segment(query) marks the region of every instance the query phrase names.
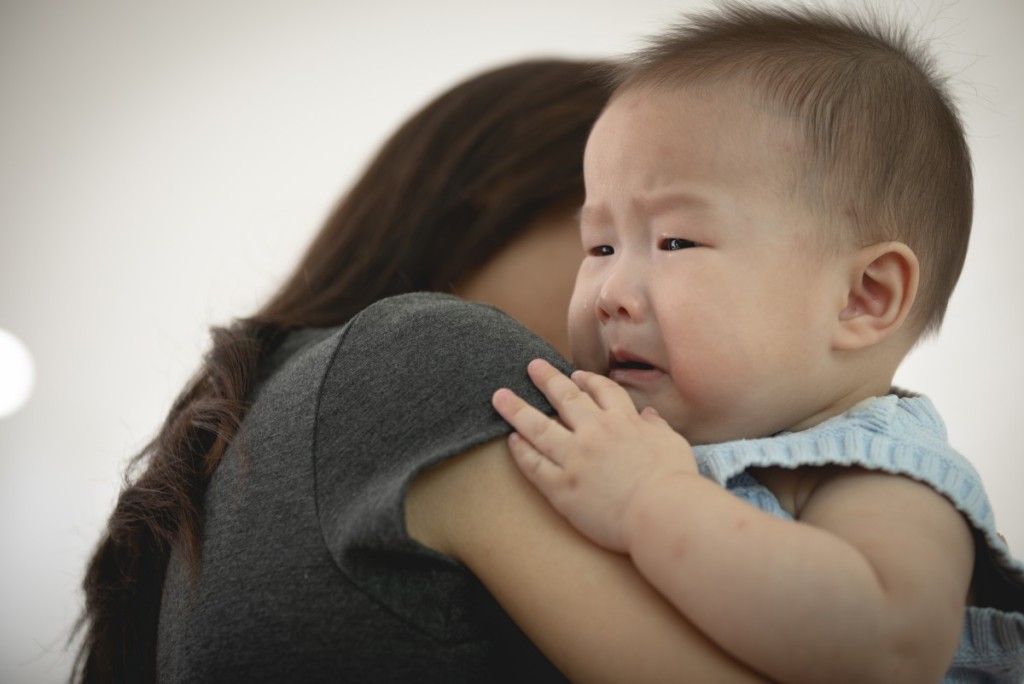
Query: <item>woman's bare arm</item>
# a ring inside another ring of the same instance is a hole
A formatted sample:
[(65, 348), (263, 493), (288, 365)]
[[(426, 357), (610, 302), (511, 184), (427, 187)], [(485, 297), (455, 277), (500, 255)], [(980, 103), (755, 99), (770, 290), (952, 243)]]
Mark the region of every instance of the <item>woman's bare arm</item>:
[(555, 665), (574, 682), (766, 682), (702, 635), (641, 578), (628, 557), (601, 549), (584, 538), (556, 513), (523, 477), (510, 459), (504, 440), (497, 440), (449, 461), (417, 478), (406, 498), (406, 518), (410, 535), (425, 545), (460, 560), (479, 577), (514, 620)]

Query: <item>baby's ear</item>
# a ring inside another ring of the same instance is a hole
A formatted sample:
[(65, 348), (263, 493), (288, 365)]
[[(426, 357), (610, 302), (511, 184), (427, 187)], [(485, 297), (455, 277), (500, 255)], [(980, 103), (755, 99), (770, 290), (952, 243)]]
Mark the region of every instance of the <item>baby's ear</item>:
[(916, 298), (920, 269), (916, 254), (902, 242), (886, 242), (876, 244), (857, 250), (850, 260), (850, 274), (847, 306), (841, 311), (833, 340), (833, 349), (840, 351), (850, 351), (865, 348), (878, 343), (895, 333), (902, 327)]

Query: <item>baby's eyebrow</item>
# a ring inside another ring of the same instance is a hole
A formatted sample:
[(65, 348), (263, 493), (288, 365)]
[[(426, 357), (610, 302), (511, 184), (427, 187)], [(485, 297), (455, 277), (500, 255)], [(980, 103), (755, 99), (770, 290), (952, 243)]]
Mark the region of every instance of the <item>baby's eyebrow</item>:
[[(706, 210), (712, 208), (712, 203), (707, 197), (690, 191), (671, 189), (633, 197), (629, 199), (631, 210), (640, 216), (653, 217), (661, 214), (679, 210), (696, 211)], [(611, 212), (606, 204), (588, 204), (584, 203), (576, 213), (577, 222), (581, 224), (585, 222), (591, 224), (611, 221)]]
[(633, 198), (633, 204), (636, 210), (647, 216), (653, 216), (681, 209), (707, 209), (712, 205), (708, 199), (692, 192), (674, 190)]

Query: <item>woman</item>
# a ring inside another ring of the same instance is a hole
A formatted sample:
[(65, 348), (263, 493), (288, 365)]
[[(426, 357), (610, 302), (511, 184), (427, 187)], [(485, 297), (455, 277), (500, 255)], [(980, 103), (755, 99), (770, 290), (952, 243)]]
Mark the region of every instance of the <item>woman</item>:
[[(591, 64), (548, 59), (493, 70), (448, 91), (395, 133), (328, 221), (289, 281), (256, 315), (215, 331), (205, 363), (179, 397), (157, 436), (134, 461), (138, 474), (122, 493), (85, 577), (84, 638), (77, 675), (81, 681), (538, 681), (605, 676), (621, 682), (621, 668), (638, 682), (672, 670), (740, 679), (747, 674), (694, 631), (640, 580), (626, 560), (591, 546), (551, 513), (509, 462), (502, 438), (509, 429), (489, 408), (490, 376), (541, 403), (526, 381), (509, 382), (536, 355), (567, 365), (559, 353), (500, 312), (446, 295), (391, 295), (423, 291), (450, 292), (500, 307), (562, 350), (565, 308), (579, 255), (572, 212), (582, 199), (581, 156), (587, 133), (608, 97)], [(605, 607), (607, 624), (575, 625), (573, 604)]]
[[(122, 493), (85, 578), (86, 607), (80, 665), (83, 680), (153, 680), (156, 634), (164, 572), (172, 548), (191, 576), (198, 572), (205, 491), (245, 412), (247, 400), (266, 361), (293, 329), (339, 326), (365, 306), (388, 295), (419, 290), (452, 291), (503, 307), (560, 348), (565, 348), (564, 313), (579, 252), (572, 213), (582, 197), (581, 157), (585, 139), (606, 98), (606, 88), (591, 72), (589, 63), (552, 60), (526, 62), (488, 71), (449, 90), (408, 120), (385, 144), (327, 221), (288, 281), (257, 314), (226, 328), (214, 328), (212, 347), (203, 365), (178, 399), (158, 435), (133, 461), (138, 476)], [(510, 264), (522, 265), (525, 259), (549, 278), (534, 278), (545, 298), (541, 306), (501, 284)]]

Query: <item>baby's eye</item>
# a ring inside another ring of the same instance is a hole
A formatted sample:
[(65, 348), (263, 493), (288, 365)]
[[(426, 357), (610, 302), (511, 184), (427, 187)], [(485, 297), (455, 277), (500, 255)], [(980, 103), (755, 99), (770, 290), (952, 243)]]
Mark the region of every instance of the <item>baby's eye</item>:
[(609, 245), (599, 245), (588, 250), (588, 253), (592, 256), (609, 256), (614, 254), (614, 249)]
[(692, 248), (699, 246), (699, 244), (691, 240), (680, 238), (666, 238), (661, 241), (660, 248), (667, 251), (674, 251)]

